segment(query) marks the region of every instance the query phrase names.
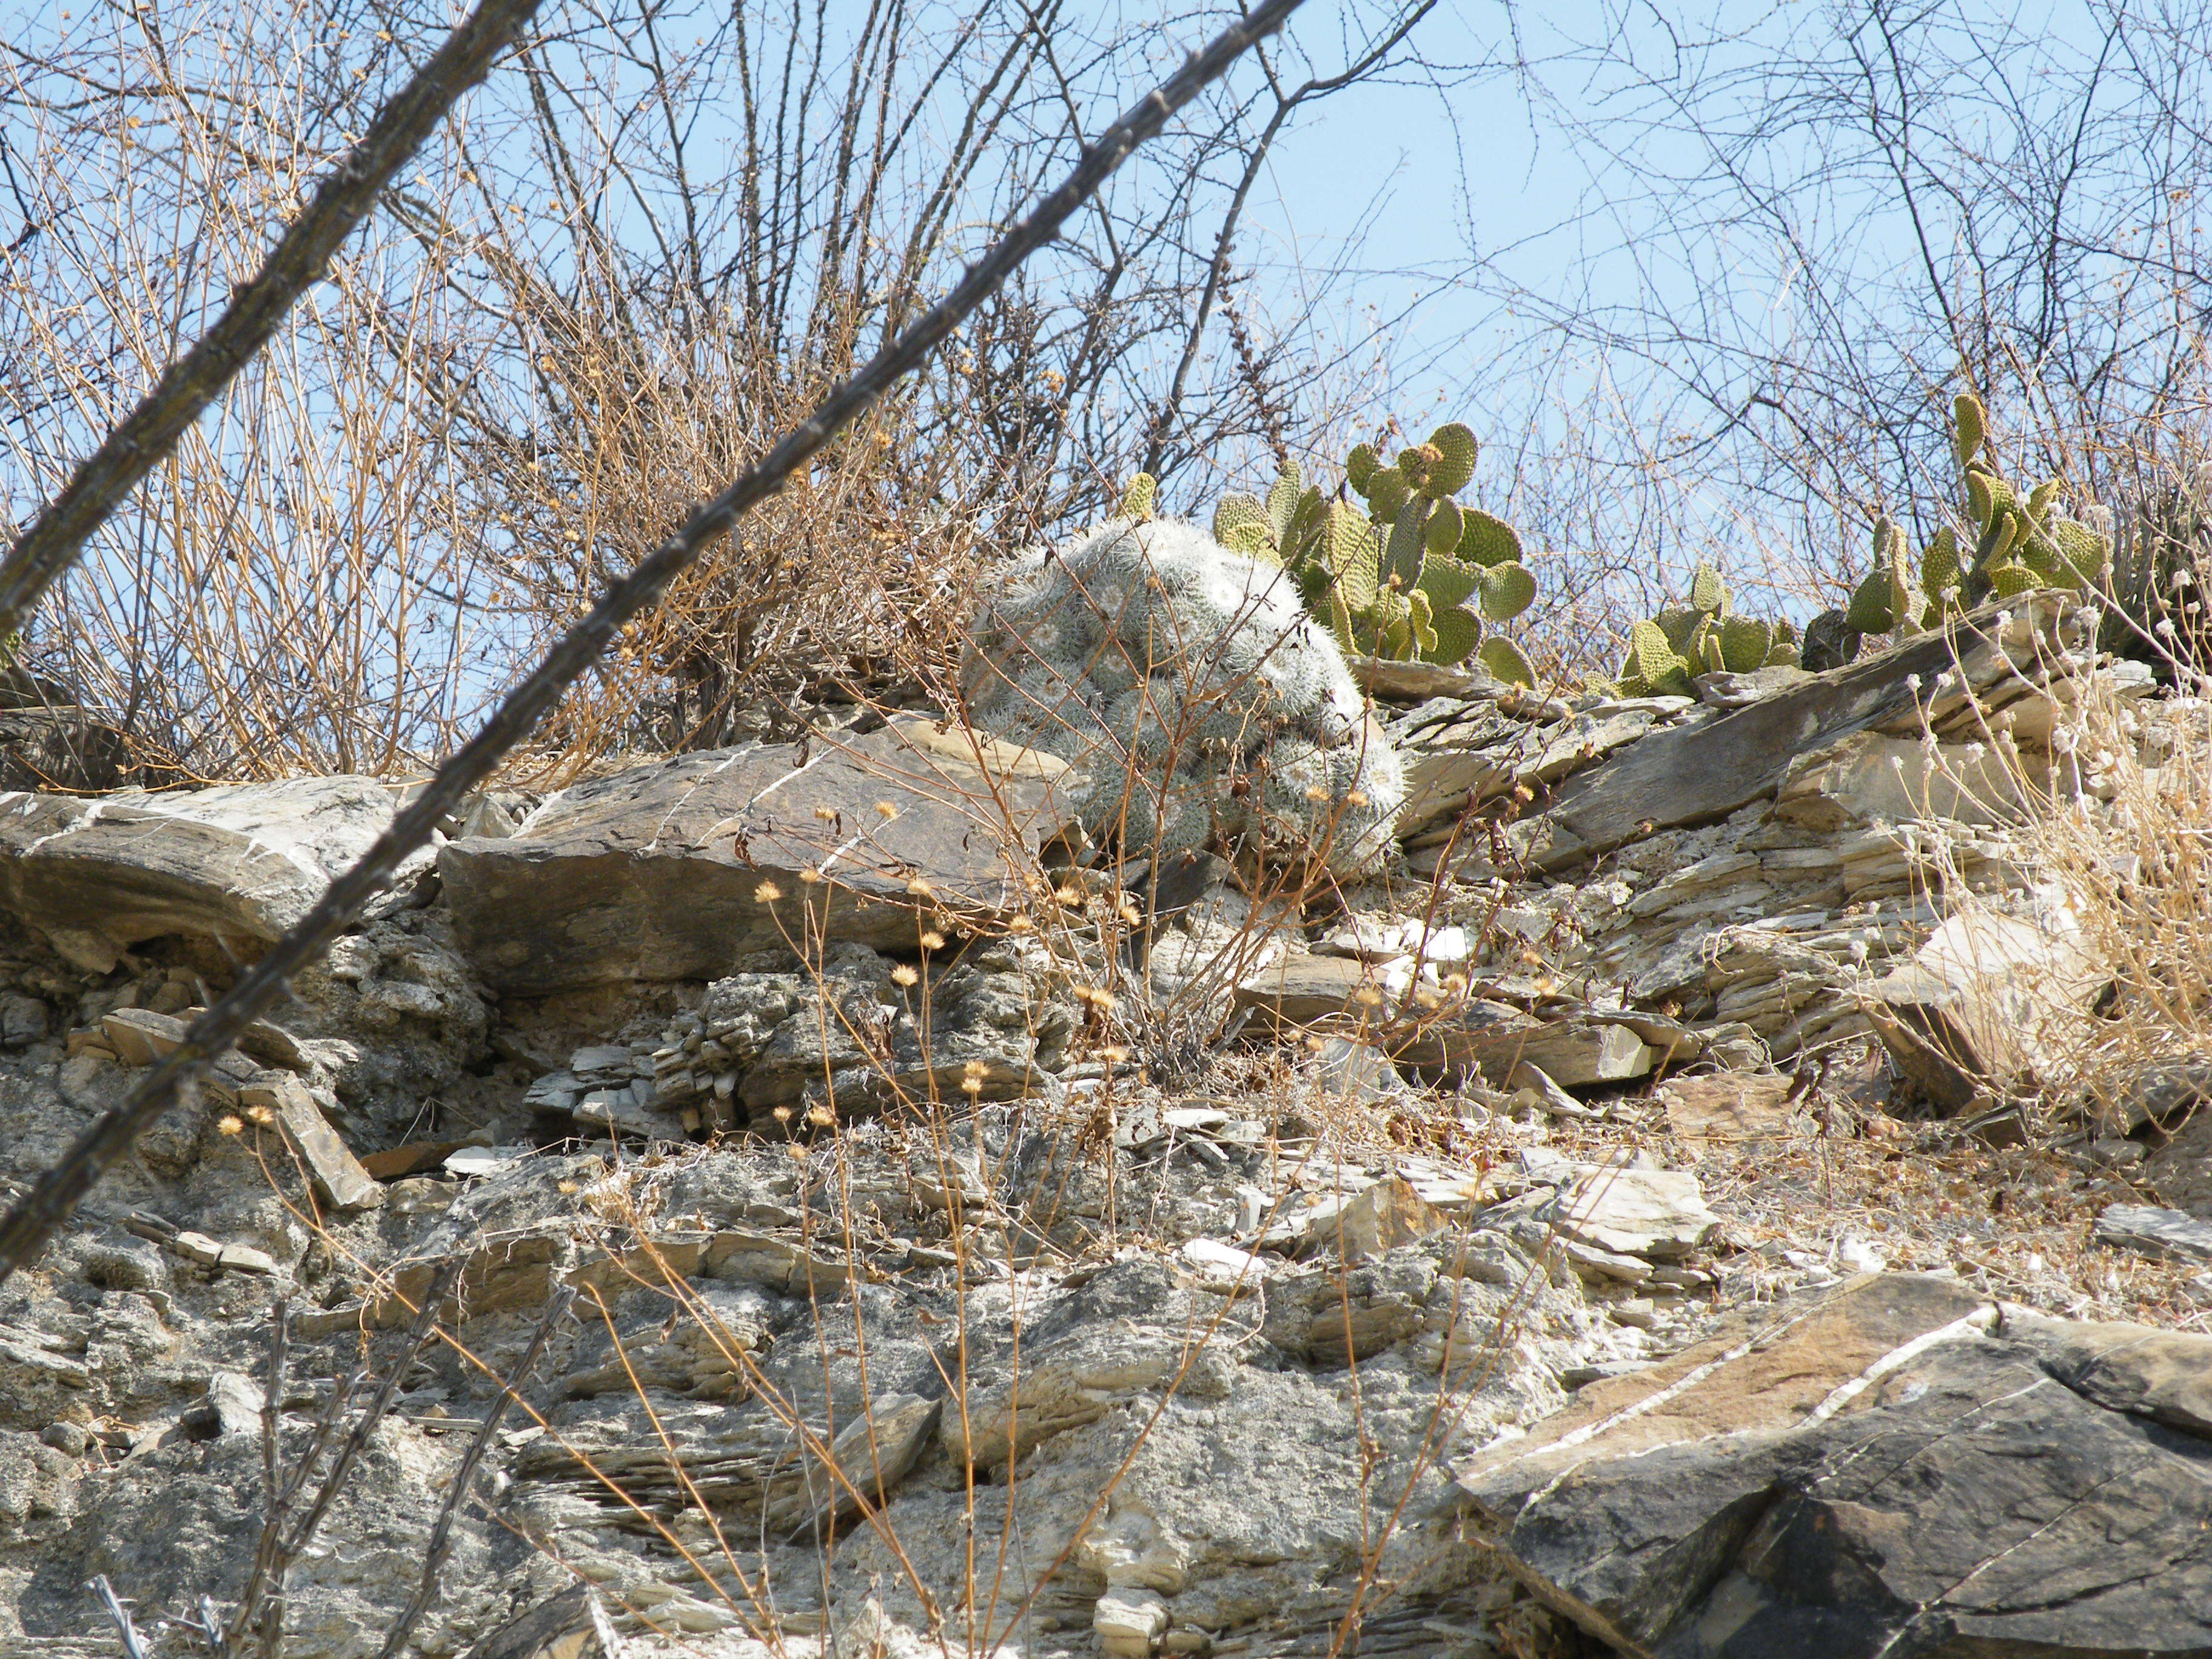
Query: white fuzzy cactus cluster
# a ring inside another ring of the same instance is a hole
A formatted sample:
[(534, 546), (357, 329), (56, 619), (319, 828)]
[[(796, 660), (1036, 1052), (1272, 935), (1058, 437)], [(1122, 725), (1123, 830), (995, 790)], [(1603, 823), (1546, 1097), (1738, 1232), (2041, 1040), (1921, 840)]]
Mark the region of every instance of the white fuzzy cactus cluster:
[(1368, 872), (1381, 865), (1405, 791), (1402, 769), (1327, 630), (1310, 618), (1288, 574), (1230, 551), (1198, 529), (1176, 521), (1115, 520), (1064, 549), (1031, 550), (1005, 572), (972, 625), (961, 684), (976, 727), (1078, 763), (1088, 777), (1077, 802), (1087, 832), (1137, 855), (1258, 840), (1272, 856), (1312, 859), (1340, 876)]

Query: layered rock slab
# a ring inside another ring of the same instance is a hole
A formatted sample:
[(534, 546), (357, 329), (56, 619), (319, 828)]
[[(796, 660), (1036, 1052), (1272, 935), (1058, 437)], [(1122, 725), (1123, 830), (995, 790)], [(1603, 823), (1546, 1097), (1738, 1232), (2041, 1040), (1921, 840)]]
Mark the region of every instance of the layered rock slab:
[(1640, 1659), (1746, 1659), (1785, 1652), (1844, 1659), (1905, 1655), (2203, 1655), (2212, 1651), (2212, 1437), (2205, 1434), (2203, 1376), (2212, 1372), (2212, 1338), (2051, 1320), (1988, 1303), (1954, 1281), (1929, 1274), (1862, 1279), (1809, 1305), (1765, 1314), (1756, 1328), (1690, 1349), (1651, 1370), (1596, 1385), (1527, 1438), (1476, 1455), (1456, 1471), (1476, 1522), (1516, 1576), (1597, 1638)]
[(541, 995), (611, 982), (720, 977), (740, 955), (826, 939), (911, 952), (927, 917), (948, 912), (1000, 914), (1024, 902), (1038, 846), (1072, 821), (1063, 793), (1073, 770), (1056, 758), (914, 720), (856, 738), (750, 746), (677, 757), (571, 788), (549, 799), (507, 838), (461, 838), (441, 849), (439, 864), (462, 949), (485, 981), (504, 994)]
[[(107, 972), (122, 950), (149, 939), (177, 933), (265, 945), (303, 917), (334, 878), (367, 850), (394, 815), (394, 793), (372, 778), (337, 776), (169, 792), (129, 791), (94, 799), (26, 793), (0, 795), (0, 904), (44, 932), (65, 957), (88, 971)], [(417, 854), (401, 866), (402, 879), (423, 867), (428, 854)]]

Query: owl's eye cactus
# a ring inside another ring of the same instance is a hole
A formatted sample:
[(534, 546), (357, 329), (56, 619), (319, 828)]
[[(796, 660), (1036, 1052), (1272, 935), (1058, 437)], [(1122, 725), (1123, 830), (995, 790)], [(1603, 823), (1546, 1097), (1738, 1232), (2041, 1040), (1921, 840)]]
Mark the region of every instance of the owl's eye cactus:
[[(1138, 856), (1238, 842), (1353, 877), (1380, 867), (1406, 791), (1401, 765), (1352, 680), (1331, 629), (1309, 613), (1297, 572), (1234, 551), (1188, 524), (1121, 520), (1057, 550), (1024, 555), (974, 620), (961, 667), (961, 688), (975, 727), (1074, 762), (1083, 778), (1073, 802), (1088, 834)], [(1352, 561), (1363, 544), (1292, 489), (1282, 529)], [(1344, 605), (1334, 583), (1320, 594), (1322, 616)], [(1400, 597), (1401, 626), (1413, 626), (1413, 605)]]

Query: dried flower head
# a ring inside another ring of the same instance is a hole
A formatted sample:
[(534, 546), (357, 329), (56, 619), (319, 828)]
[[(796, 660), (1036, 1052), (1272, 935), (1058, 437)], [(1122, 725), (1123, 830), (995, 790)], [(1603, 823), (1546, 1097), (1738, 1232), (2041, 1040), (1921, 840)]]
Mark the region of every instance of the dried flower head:
[(772, 1116), (780, 1123), (788, 1123), (792, 1115), (792, 1109), (787, 1105), (778, 1105), (773, 1109)]
[(836, 1122), (836, 1116), (832, 1109), (826, 1104), (817, 1104), (807, 1112), (807, 1121), (817, 1127), (826, 1128), (833, 1127)]
[(820, 869), (809, 866), (799, 872), (799, 878), (803, 884), (812, 884), (820, 883), (824, 879)]
[(880, 817), (887, 821), (896, 818), (899, 815), (897, 807), (890, 801), (881, 801), (876, 804), (874, 810)]
[(907, 883), (906, 891), (910, 895), (924, 897), (933, 896), (933, 890), (930, 883), (923, 878), (916, 877)]
[(1128, 1063), (1131, 1058), (1131, 1051), (1120, 1045), (1107, 1045), (1101, 1048), (1097, 1052), (1101, 1059), (1109, 1065), (1121, 1065)]
[(233, 1114), (226, 1114), (218, 1119), (216, 1126), (219, 1133), (227, 1137), (234, 1137), (241, 1133), (244, 1126), (240, 1118)]
[(979, 1097), (983, 1087), (983, 1080), (976, 1077), (969, 1077), (963, 1079), (959, 1085), (960, 1091), (973, 1098)]
[(836, 811), (827, 805), (817, 805), (812, 809), (814, 817), (817, 820), (827, 823), (836, 821), (838, 817)]
[(779, 901), (782, 896), (781, 889), (773, 881), (763, 880), (756, 886), (753, 896), (755, 902), (764, 904), (772, 904)]
[(927, 951), (940, 951), (945, 948), (946, 939), (943, 934), (933, 929), (921, 933), (919, 942), (921, 949)]
[(276, 1121), (276, 1113), (265, 1104), (256, 1104), (246, 1109), (246, 1115), (257, 1125), (264, 1127), (273, 1126)]
[(890, 976), (895, 983), (903, 988), (911, 988), (918, 982), (919, 975), (911, 965), (902, 963), (893, 967)]

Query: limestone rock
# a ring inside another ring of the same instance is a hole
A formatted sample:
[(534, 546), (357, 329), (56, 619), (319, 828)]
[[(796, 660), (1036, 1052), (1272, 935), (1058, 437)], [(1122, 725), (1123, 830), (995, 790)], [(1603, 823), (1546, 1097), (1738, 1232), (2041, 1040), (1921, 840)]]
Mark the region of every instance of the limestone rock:
[[(394, 808), (391, 790), (369, 778), (335, 776), (171, 792), (129, 791), (90, 800), (27, 793), (0, 796), (0, 903), (69, 948), (64, 952), (91, 965), (144, 939), (173, 934), (216, 938), (246, 945), (272, 941), (307, 912), (333, 878), (356, 860), (390, 822)], [(428, 866), (426, 852), (403, 865), (402, 880)]]
[(2074, 1656), (2202, 1654), (2212, 1585), (2212, 1445), (2196, 1431), (2212, 1338), (2170, 1334), (2154, 1350), (2132, 1334), (2000, 1312), (1956, 1283), (1928, 1276), (1872, 1276), (1805, 1307), (1786, 1304), (1736, 1337), (1715, 1339), (1634, 1376), (1597, 1383), (1527, 1439), (1477, 1456), (1457, 1470), (1479, 1525), (1516, 1576), (1597, 1638), (1626, 1653), (1674, 1659), (1751, 1659), (1796, 1651), (1862, 1659), (1908, 1651)]
[(1940, 927), (1908, 963), (1872, 987), (1867, 1014), (1899, 1066), (1929, 1099), (1954, 1113), (1962, 1109), (1982, 1091), (2034, 1079), (2086, 1015), (2102, 979), (2074, 936), (2069, 914), (2051, 914), (2038, 923), (1977, 909), (1955, 915)]
[(1024, 902), (1035, 848), (1071, 819), (1059, 791), (1069, 769), (1052, 757), (910, 722), (860, 738), (676, 756), (551, 797), (508, 837), (456, 840), (443, 849), (439, 862), (464, 953), (485, 981), (504, 994), (537, 995), (607, 982), (717, 977), (740, 955), (817, 937), (910, 951), (940, 911), (999, 915)]
[(1554, 868), (1610, 850), (1654, 830), (1709, 823), (1775, 793), (1799, 757), (1865, 730), (1901, 721), (1916, 731), (1922, 718), (1948, 712), (1937, 690), (1938, 678), (1964, 676), (1968, 685), (2013, 676), (2020, 666), (2058, 658), (2085, 626), (2069, 596), (2052, 589), (2003, 609), (1992, 606), (1886, 653), (1819, 675), (1775, 696), (1697, 725), (1657, 732), (1561, 785), (1534, 854), (1541, 868)]
[(1568, 1239), (1614, 1253), (1659, 1260), (1677, 1260), (1710, 1238), (1720, 1220), (1706, 1206), (1697, 1177), (1688, 1172), (1625, 1168), (1603, 1170), (1586, 1175), (1562, 1191), (1539, 1218), (1549, 1219)]

